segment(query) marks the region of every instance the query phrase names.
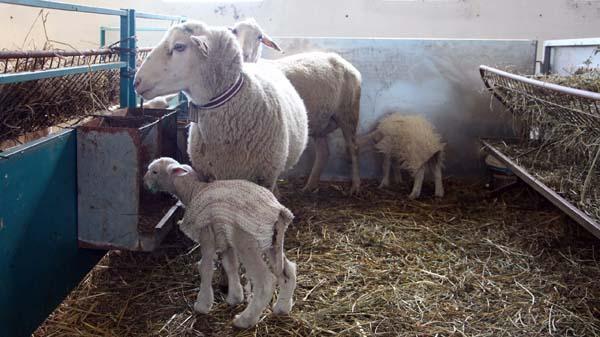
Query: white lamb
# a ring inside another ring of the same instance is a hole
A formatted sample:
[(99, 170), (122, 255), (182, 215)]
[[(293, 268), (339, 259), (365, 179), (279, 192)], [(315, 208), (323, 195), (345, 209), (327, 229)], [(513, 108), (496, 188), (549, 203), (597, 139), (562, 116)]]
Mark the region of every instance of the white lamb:
[[(354, 66), (337, 54), (321, 52), (310, 52), (284, 57), (271, 62), (264, 60), (260, 64), (269, 63), (282, 70), (304, 101), (308, 115), (310, 135), (313, 139), (315, 144), (315, 158), (309, 179), (303, 190), (312, 190), (316, 189), (329, 155), (327, 135), (339, 127), (342, 131), (352, 163), (352, 181), (351, 194), (359, 191), (360, 183), (358, 147), (356, 141), (356, 136), (359, 119), (359, 114), (361, 90), (361, 74)], [(280, 51), (276, 43), (270, 39), (254, 19), (250, 18), (235, 24), (231, 30), (237, 37), (242, 47), (245, 62), (257, 62), (260, 56), (260, 49), (262, 44)]]
[[(180, 228), (190, 239), (200, 243), (202, 256), (199, 266), (201, 277), (201, 285), (194, 308), (199, 313), (209, 313), (214, 300), (212, 286), (213, 262), (217, 254), (221, 254), (223, 266), (227, 274), (229, 287), (227, 299), (228, 304), (235, 305), (243, 301), (243, 292), (238, 273), (239, 268), (238, 257), (245, 268), (253, 293), (245, 310), (234, 318), (233, 323), (236, 327), (247, 328), (255, 325), (273, 296), (275, 277), (279, 288), (279, 294), (273, 309), (274, 314), (288, 314), (292, 307), (292, 298), (296, 285), (296, 265), (285, 257), (283, 243), (286, 229), (293, 219), (293, 215), (287, 208), (280, 204), (271, 192), (265, 188), (244, 180), (225, 180), (209, 183), (201, 182), (193, 169), (170, 158), (158, 158), (150, 164), (144, 178), (145, 185), (151, 190), (168, 192), (175, 195), (186, 207), (184, 218)], [(264, 254), (267, 258), (268, 265), (263, 259)]]
[(134, 84), (136, 91), (146, 99), (183, 90), (191, 102), (192, 115), (197, 114), (196, 120), (191, 123), (188, 144), (188, 151), (192, 165), (198, 171), (215, 179), (247, 179), (273, 190), (280, 174), (296, 164), (306, 146), (308, 134), (308, 124), (305, 106), (295, 89), (280, 71), (270, 65), (243, 64), (241, 50), (234, 36), (225, 28), (210, 27), (200, 22), (191, 21), (171, 27), (163, 39), (152, 51), (138, 70)]
[(394, 113), (380, 120), (375, 130), (366, 135), (359, 137), (359, 144), (361, 149), (373, 144), (375, 149), (384, 155), (383, 164), (383, 177), (380, 188), (389, 186), (392, 161), (396, 162), (395, 176), (397, 181), (401, 181), (401, 169), (407, 170), (415, 180), (409, 198), (414, 200), (420, 196), (425, 170), (433, 172), (435, 183), (435, 196), (443, 198), (444, 192), (442, 181), (442, 172), (445, 144), (441, 142), (441, 137), (427, 120), (419, 116), (408, 116), (398, 113)]

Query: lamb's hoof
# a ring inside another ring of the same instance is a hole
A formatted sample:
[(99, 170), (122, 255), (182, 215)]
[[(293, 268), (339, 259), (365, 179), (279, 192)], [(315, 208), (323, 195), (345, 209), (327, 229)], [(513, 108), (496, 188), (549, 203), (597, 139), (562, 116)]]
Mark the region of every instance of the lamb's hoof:
[(211, 304), (204, 303), (198, 301), (194, 303), (194, 308), (195, 312), (203, 314), (208, 314), (210, 311), (212, 306), (212, 302)]
[(385, 189), (390, 186), (389, 185), (389, 184), (381, 183), (378, 187), (378, 189)]
[(209, 313), (212, 307), (214, 298), (213, 297), (212, 293), (208, 294), (210, 295), (204, 295), (206, 296), (199, 295), (195, 303), (194, 304), (194, 310), (199, 313), (205, 314)]
[(232, 291), (229, 292), (226, 299), (226, 303), (231, 306), (235, 306), (243, 302), (244, 299), (243, 290), (240, 286), (239, 290), (234, 292)]
[(287, 301), (277, 301), (273, 307), (272, 310), (274, 315), (288, 315), (290, 312), (293, 304), (291, 299)]
[(435, 197), (439, 198), (443, 198), (444, 196), (444, 192), (436, 192), (435, 195)]
[(242, 313), (243, 314), (236, 315), (234, 319), (233, 320), (233, 324), (236, 328), (245, 329), (252, 327), (257, 323), (260, 317), (252, 318), (247, 317)]
[(317, 193), (319, 189), (318, 190), (318, 186), (304, 186), (301, 191), (304, 193)]

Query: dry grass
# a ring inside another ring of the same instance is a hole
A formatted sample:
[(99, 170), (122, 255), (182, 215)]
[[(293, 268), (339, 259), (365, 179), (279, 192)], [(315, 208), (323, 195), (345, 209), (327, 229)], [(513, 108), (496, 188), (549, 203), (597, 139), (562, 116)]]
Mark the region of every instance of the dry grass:
[(448, 182), (448, 196), (440, 201), (425, 197), (419, 201), (407, 201), (407, 188), (391, 191), (379, 191), (370, 183), (359, 197), (347, 197), (341, 194), (348, 186), (331, 183), (323, 184), (318, 195), (297, 193), (301, 183), (289, 183), (283, 187), (283, 202), (295, 212), (296, 218), (286, 237), (287, 256), (299, 264), (298, 285), (295, 302), (291, 317), (274, 317), (268, 311), (255, 329), (236, 330), (231, 327), (231, 318), (244, 307), (227, 308), (222, 292), (217, 291), (215, 307), (210, 315), (194, 314), (192, 306), (200, 282), (195, 265), (201, 256), (193, 244), (176, 233), (171, 236), (163, 248), (154, 253), (113, 252), (107, 255), (33, 336), (324, 336), (328, 335), (353, 336), (600, 336), (600, 242), (564, 219), (561, 214), (527, 189), (518, 189), (501, 197), (486, 197), (477, 185)]

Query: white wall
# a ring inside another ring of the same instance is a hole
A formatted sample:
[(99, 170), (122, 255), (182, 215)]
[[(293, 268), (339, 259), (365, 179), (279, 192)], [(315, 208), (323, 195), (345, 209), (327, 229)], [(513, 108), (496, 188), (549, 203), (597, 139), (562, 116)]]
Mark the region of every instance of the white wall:
[[(600, 35), (600, 0), (342, 0), (265, 0), (261, 2), (232, 4), (189, 0), (181, 2), (166, 2), (162, 0), (72, 0), (77, 3), (117, 8), (132, 8), (145, 11), (184, 15), (214, 24), (230, 24), (239, 18), (254, 16), (272, 35), (281, 36), (411, 37), (426, 38), (483, 38), (506, 39), (548, 39), (594, 37)], [(94, 48), (98, 41), (98, 26), (103, 25), (118, 25), (118, 20), (113, 17), (51, 11), (46, 22), (49, 38), (71, 44), (77, 48)], [(9, 49), (22, 48), (25, 37), (40, 9), (0, 4), (0, 47)], [(43, 31), (39, 22), (31, 33), (36, 47), (43, 45)], [(138, 26), (165, 24), (139, 21)], [(154, 35), (153, 42), (161, 34), (139, 34), (142, 38)], [(33, 49), (33, 42), (25, 44), (25, 49)]]

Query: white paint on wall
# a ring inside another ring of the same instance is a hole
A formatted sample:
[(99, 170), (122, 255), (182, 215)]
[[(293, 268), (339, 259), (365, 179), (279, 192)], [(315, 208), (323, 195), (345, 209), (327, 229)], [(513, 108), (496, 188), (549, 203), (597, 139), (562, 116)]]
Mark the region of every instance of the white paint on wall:
[[(71, 0), (76, 3), (116, 8), (133, 8), (143, 11), (182, 15), (205, 21), (211, 24), (228, 25), (241, 18), (253, 16), (274, 36), (368, 37), (379, 37), (521, 39), (545, 40), (550, 39), (596, 37), (600, 26), (600, 0), (465, 0), (455, 1), (421, 0), (415, 1), (383, 0), (268, 0), (249, 2), (214, 2), (186, 0), (153, 0)], [(79, 49), (96, 47), (99, 40), (99, 26), (118, 26), (118, 19), (114, 17), (54, 11), (49, 11), (46, 26), (49, 39), (68, 43)], [(0, 4), (0, 48), (11, 49), (40, 47), (45, 40), (39, 21), (32, 30), (27, 43), (23, 42), (40, 9)], [(152, 33), (140, 33), (141, 44), (155, 43), (162, 34)], [(169, 23), (139, 19), (138, 26), (165, 26)]]

